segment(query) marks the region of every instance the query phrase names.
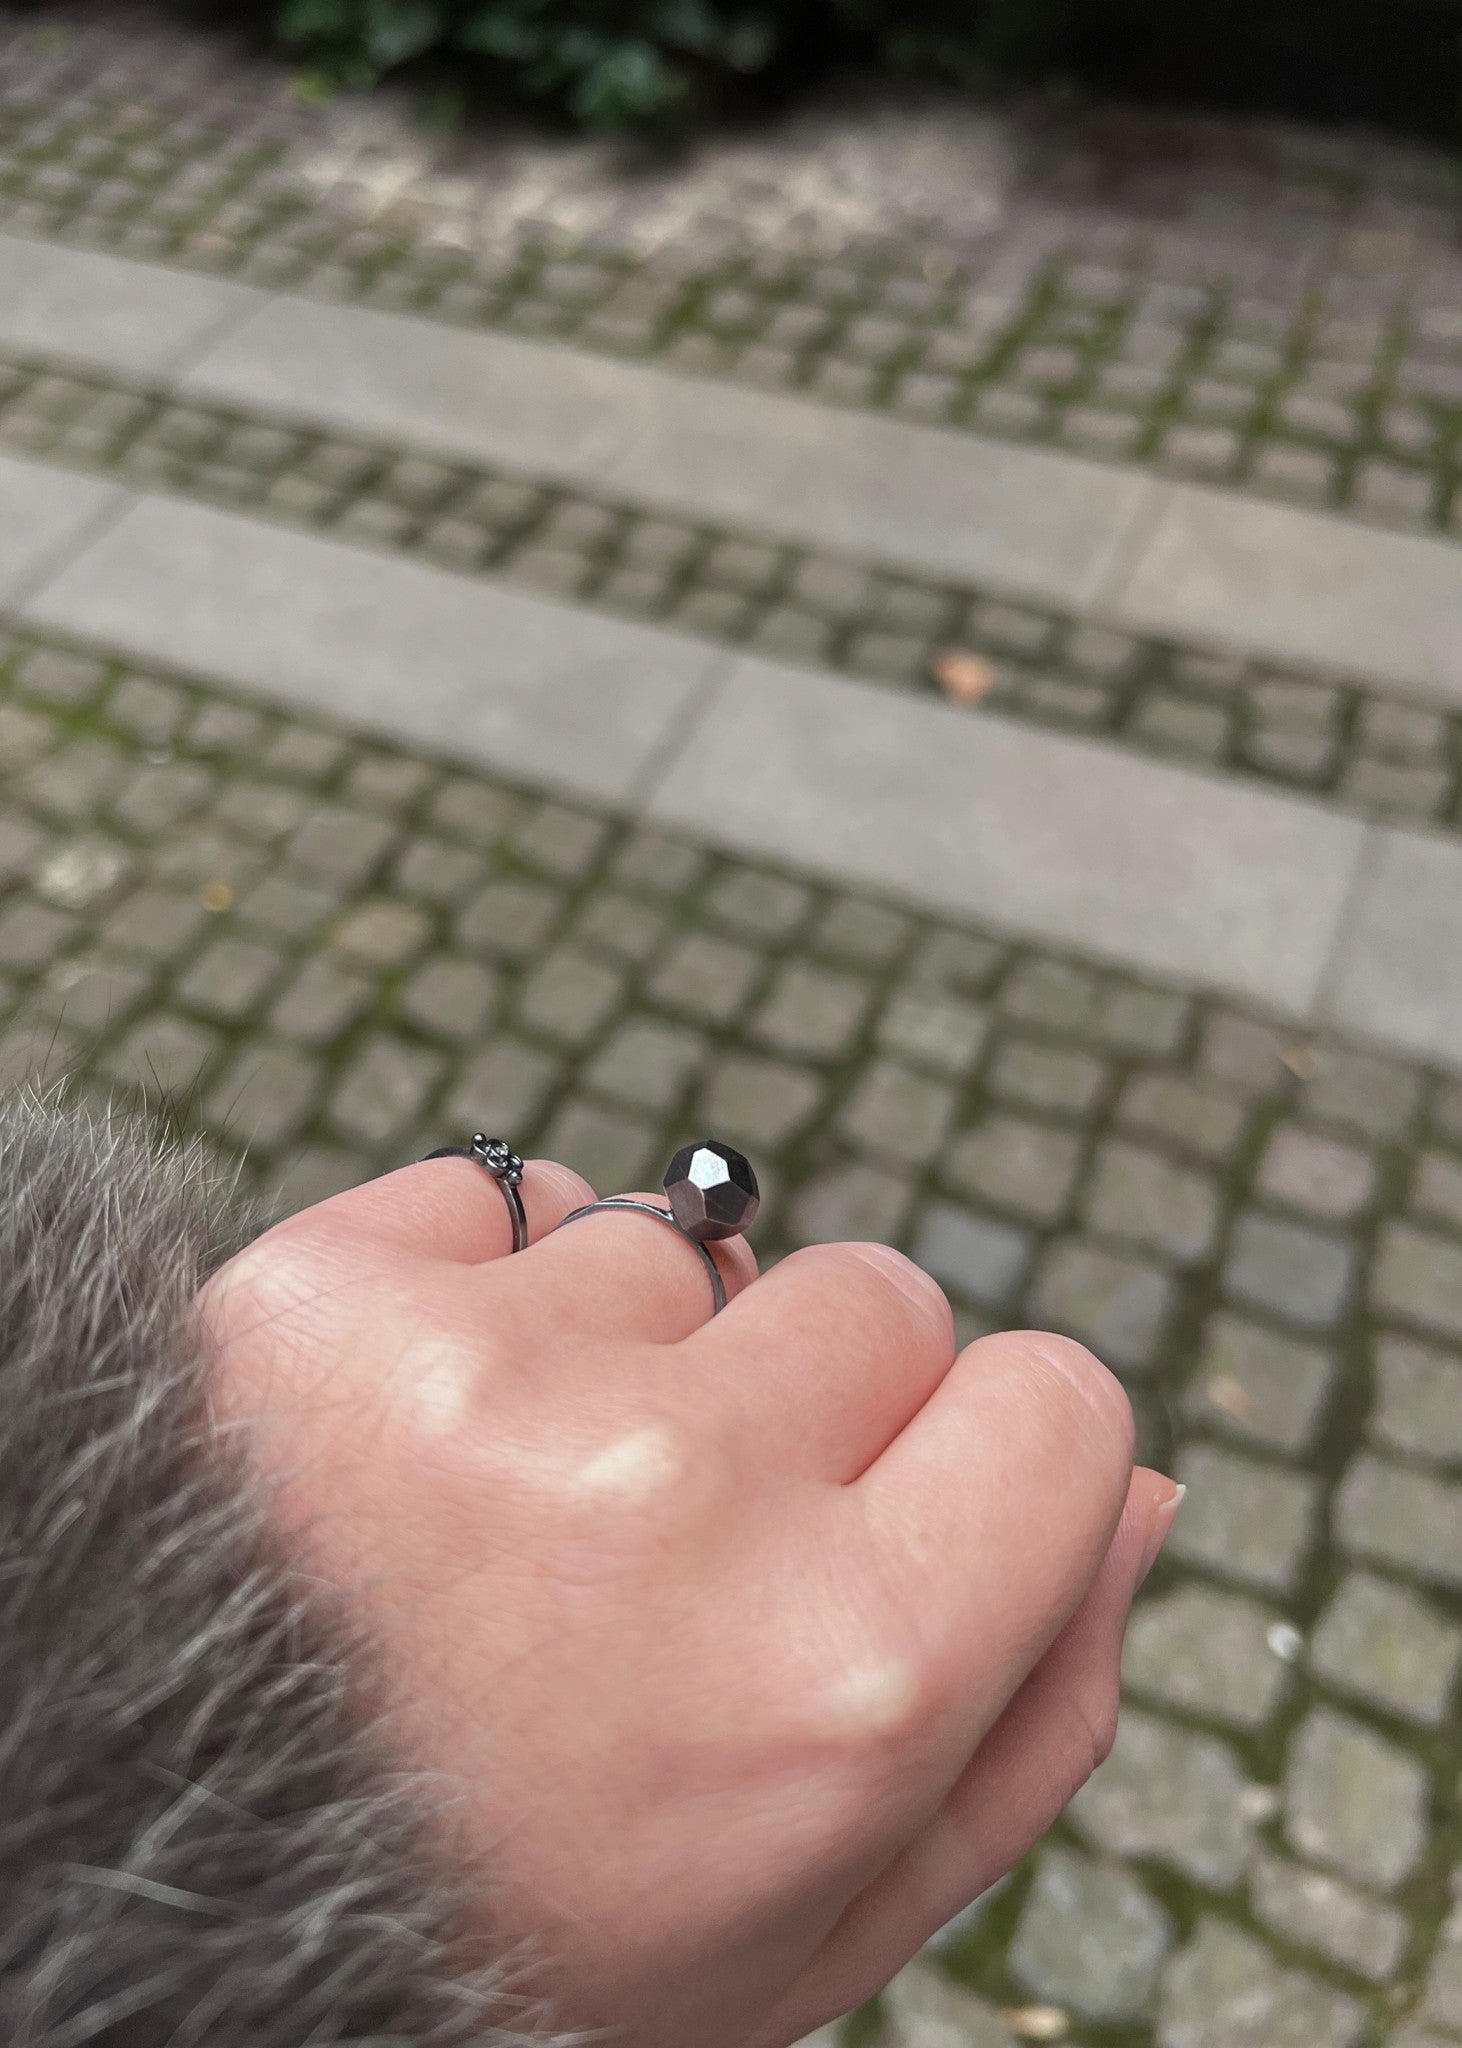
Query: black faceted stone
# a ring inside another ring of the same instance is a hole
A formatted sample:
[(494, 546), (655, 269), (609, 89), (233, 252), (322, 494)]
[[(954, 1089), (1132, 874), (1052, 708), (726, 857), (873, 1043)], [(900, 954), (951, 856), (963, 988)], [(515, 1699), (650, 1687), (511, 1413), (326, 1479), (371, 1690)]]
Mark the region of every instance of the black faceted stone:
[(662, 1182), (675, 1220), (687, 1235), (700, 1243), (730, 1237), (748, 1228), (759, 1209), (760, 1197), (756, 1174), (743, 1154), (718, 1142), (705, 1141), (682, 1148), (673, 1156)]

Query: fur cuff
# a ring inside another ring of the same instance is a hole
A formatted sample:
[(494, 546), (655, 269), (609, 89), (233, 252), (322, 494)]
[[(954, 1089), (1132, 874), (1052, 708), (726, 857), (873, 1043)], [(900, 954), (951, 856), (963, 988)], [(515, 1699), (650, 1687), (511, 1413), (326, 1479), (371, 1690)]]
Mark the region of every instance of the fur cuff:
[(363, 1650), (343, 1617), (293, 1576), (241, 1468), (226, 1461), (205, 1430), (207, 1359), (189, 1306), (200, 1282), (241, 1240), (246, 1226), (200, 1152), (162, 1151), (142, 1129), (32, 1100), (0, 1104), (0, 2039), (16, 2048), (301, 2048), (307, 2043), (439, 2048), (542, 2040), (541, 2015), (498, 1967), (453, 1942), (462, 1897), (421, 1790), (390, 1769), (384, 1746), (350, 1720), (343, 1672)]

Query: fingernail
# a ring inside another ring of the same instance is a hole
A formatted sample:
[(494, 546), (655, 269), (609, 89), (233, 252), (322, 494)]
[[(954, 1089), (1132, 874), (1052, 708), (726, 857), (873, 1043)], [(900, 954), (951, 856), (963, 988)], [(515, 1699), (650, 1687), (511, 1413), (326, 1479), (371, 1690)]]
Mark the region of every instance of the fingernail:
[(1171, 1530), (1187, 1491), (1186, 1484), (1177, 1484), (1170, 1496), (1156, 1504), (1151, 1511), (1137, 1584), (1142, 1584), (1154, 1566)]

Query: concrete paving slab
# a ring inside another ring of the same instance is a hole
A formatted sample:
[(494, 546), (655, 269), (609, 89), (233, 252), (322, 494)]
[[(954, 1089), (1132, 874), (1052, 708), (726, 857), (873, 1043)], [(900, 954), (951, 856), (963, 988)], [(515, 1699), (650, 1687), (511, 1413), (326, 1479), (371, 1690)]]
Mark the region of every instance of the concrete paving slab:
[(189, 395), (440, 455), (507, 467), (571, 486), (936, 578), (994, 586), (1078, 610), (1092, 606), (1139, 630), (1228, 643), (1263, 658), (1330, 665), (1377, 686), (1462, 703), (1462, 551), (1445, 541), (1358, 526), (1342, 519), (1211, 490), (1161, 483), (1140, 471), (693, 377), (563, 347), (356, 307), (271, 295), (172, 268), (0, 235), (0, 348), (123, 375), (154, 375)]
[(280, 298), (203, 355), (180, 384), (193, 397), (364, 437), (411, 445), (446, 458), (504, 465), (583, 489), (603, 489), (655, 510), (748, 528), (759, 536), (839, 552), (936, 577), (995, 584), (1021, 594), (1080, 606), (1095, 594), (1158, 486), (1139, 472), (900, 423), (875, 414), (759, 392), (574, 350), (353, 307)]
[(1320, 664), (1396, 691), (1416, 691), (1453, 708), (1462, 703), (1462, 548), (1443, 540), (1367, 528), (1339, 518), (1246, 499), (1238, 494), (1181, 487), (1173, 489), (1128, 574), (1118, 571), (1103, 594), (1104, 608), (1120, 623), (1135, 630), (1222, 642), (1262, 658)]
[(99, 480), (0, 455), (0, 602), (10, 602), (52, 563), (57, 562), (125, 495), (119, 488)]
[(633, 792), (673, 726), (705, 690), (728, 657), (700, 643), (511, 592), (489, 583), (161, 497), (136, 499), (107, 533), (28, 600), (21, 615), (30, 623), (264, 694), (301, 711), (325, 714), (578, 794), (621, 803)]
[(958, 712), (845, 680), (743, 659), (720, 686), (714, 706), (649, 793), (648, 810), (660, 824), (834, 876), (842, 884), (870, 883), (930, 907), (984, 920), (1193, 984), (1241, 995), (1292, 1017), (1309, 1013), (1335, 939), (1367, 827), (1313, 804), (1210, 778), (1093, 744)]
[(243, 317), (264, 299), (258, 291), (222, 279), (0, 233), (0, 351), (127, 377), (161, 377), (182, 367), (206, 339)]
[(643, 370), (636, 373), (656, 386), (642, 394), (638, 426), (608, 471), (608, 487), (629, 499), (830, 552), (962, 584), (984, 584), (1078, 610), (1093, 600), (1160, 486), (1138, 472), (886, 419), (880, 415)]
[(1462, 1067), (1462, 847), (1442, 838), (1394, 829), (1375, 829), (1322, 1003), (1322, 1020), (1453, 1067)]
[(520, 468), (543, 480), (582, 486), (601, 481), (615, 453), (633, 432), (647, 396), (638, 381), (648, 374), (613, 360), (507, 336), (304, 299), (279, 297), (262, 305), (242, 326), (205, 353), (178, 382), (182, 393), (198, 400), (262, 411), (280, 419), (405, 446), (450, 460)]

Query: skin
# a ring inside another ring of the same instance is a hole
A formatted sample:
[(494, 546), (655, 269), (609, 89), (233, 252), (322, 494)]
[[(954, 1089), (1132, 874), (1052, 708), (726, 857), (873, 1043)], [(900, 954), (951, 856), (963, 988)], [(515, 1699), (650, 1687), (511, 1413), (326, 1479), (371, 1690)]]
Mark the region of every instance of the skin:
[(1131, 1600), (1170, 1528), (1180, 1490), (1133, 1462), (1131, 1410), (1117, 1381), (1081, 1346), (1038, 1332), (992, 1336), (956, 1354), (949, 1306), (933, 1281), (885, 1246), (848, 1244), (799, 1251), (760, 1279), (744, 1240), (715, 1247), (732, 1301), (714, 1320), (700, 1260), (650, 1220), (598, 1215), (548, 1235), (591, 1191), (563, 1166), (533, 1161), (522, 1189), (533, 1242), (513, 1258), (502, 1195), (471, 1161), (420, 1163), (320, 1205), (273, 1229), (216, 1277), (201, 1304), (216, 1341), (215, 1408), (220, 1428), (240, 1428), (310, 1569), (349, 1591), (380, 1651), (372, 1705), (386, 1704), (405, 1757), (439, 1774), (453, 1800), (458, 1852), (482, 1873), (484, 1925), (545, 1954), (560, 2024), (617, 2029), (634, 2048), (782, 2048), (871, 1995), (952, 1915), (1020, 1858), (1108, 1751), (1115, 1730), (1120, 1646)]

